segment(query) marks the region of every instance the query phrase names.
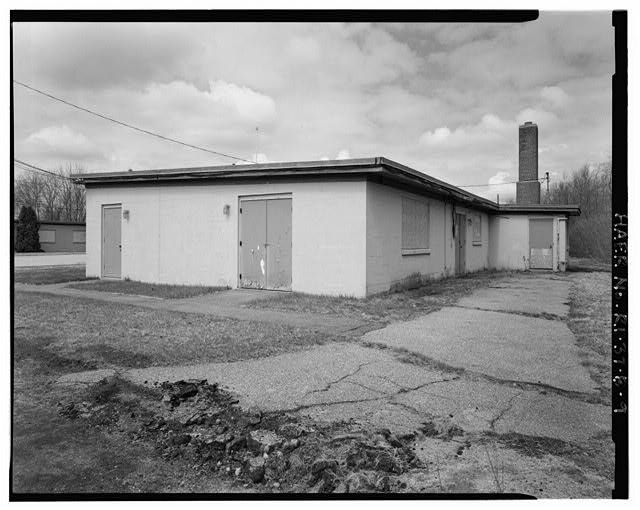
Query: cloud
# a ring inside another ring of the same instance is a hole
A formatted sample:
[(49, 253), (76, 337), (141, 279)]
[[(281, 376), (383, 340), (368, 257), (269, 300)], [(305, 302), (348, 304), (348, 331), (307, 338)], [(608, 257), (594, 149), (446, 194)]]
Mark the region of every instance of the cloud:
[(495, 174), (488, 179), (489, 186), (480, 193), (484, 197), (494, 201), (498, 201), (498, 196), (501, 203), (503, 203), (511, 200), (515, 200), (516, 192), (516, 185), (512, 182), (518, 179), (514, 178), (510, 172), (500, 171)]
[(335, 158), (337, 160), (339, 160), (350, 159), (351, 157), (349, 150), (345, 149), (343, 149), (339, 151)]
[(289, 41), (288, 52), (292, 57), (308, 62), (318, 61), (321, 56), (322, 49), (317, 39), (309, 36), (295, 36)]
[(551, 106), (556, 108), (564, 106), (568, 101), (569, 97), (563, 89), (559, 87), (555, 86), (547, 86), (542, 89), (540, 93), (541, 97), (545, 100), (551, 104)]
[(449, 128), (445, 126), (439, 127), (432, 131), (428, 131), (422, 134), (420, 138), (420, 142), (428, 146), (433, 146), (442, 144), (447, 142), (451, 136), (451, 132)]
[(185, 35), (183, 28), (174, 24), (163, 24), (162, 28), (150, 23), (19, 23), (14, 29), (14, 70), (17, 80), (32, 75), (40, 86), (44, 84), (66, 89), (102, 89), (120, 85), (138, 86), (149, 80), (167, 81), (181, 77), (186, 71), (186, 64), (192, 54), (198, 50), (198, 39)]
[(220, 80), (211, 83), (210, 88), (210, 95), (212, 100), (234, 110), (242, 117), (258, 122), (262, 121), (265, 122), (272, 121), (276, 114), (276, 107), (275, 102), (271, 97), (257, 92), (247, 87), (240, 86)]
[(516, 119), (520, 125), (527, 121), (530, 121), (538, 124), (539, 129), (541, 128), (545, 129), (552, 125), (557, 121), (557, 117), (554, 113), (546, 111), (542, 109), (534, 108), (526, 108), (519, 112)]
[[(16, 24), (13, 31), (14, 71), (16, 78), (76, 103), (149, 130), (219, 152), (253, 160), (256, 150), (272, 161), (313, 160), (345, 152), (360, 156), (386, 156), (454, 184), (486, 183), (500, 171), (517, 175), (518, 122), (529, 120), (539, 123), (541, 169), (563, 173), (611, 151), (611, 74), (613, 70), (613, 34), (609, 13), (542, 13), (537, 21), (521, 24), (217, 23), (180, 24), (120, 23)], [(89, 171), (229, 164), (231, 159), (163, 141), (87, 115), (20, 88), (14, 87), (16, 153), (54, 167), (73, 155), (84, 158)], [(27, 141), (32, 134), (56, 126), (64, 126), (86, 138), (84, 143), (69, 135), (66, 142)], [(258, 149), (255, 127), (260, 126)]]
[(433, 130), (424, 132), (420, 137), (420, 143), (429, 147), (451, 147), (476, 146), (481, 143), (491, 143), (502, 140), (506, 130), (512, 128), (513, 123), (501, 120), (496, 114), (484, 114), (478, 123), (459, 126), (452, 131), (446, 126), (437, 128)]
[(25, 146), (30, 150), (42, 157), (57, 157), (64, 161), (69, 160), (102, 159), (103, 156), (96, 146), (94, 142), (90, 141), (85, 135), (76, 132), (66, 125), (60, 126), (49, 126), (29, 135), (25, 141)]

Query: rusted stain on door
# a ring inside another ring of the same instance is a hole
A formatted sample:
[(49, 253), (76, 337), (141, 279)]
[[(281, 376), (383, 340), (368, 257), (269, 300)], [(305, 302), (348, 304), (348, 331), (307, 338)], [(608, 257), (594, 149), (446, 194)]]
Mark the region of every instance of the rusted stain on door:
[(292, 240), (292, 225), (291, 221), (292, 211), (292, 201), (290, 197), (273, 199), (253, 199), (241, 201), (240, 238), (240, 285), (245, 288), (252, 288), (278, 290), (291, 290)]
[(265, 289), (266, 281), (265, 245), (266, 241), (266, 200), (261, 200), (241, 201), (240, 227), (241, 235), (240, 257), (241, 261), (241, 287)]
[(530, 260), (530, 269), (553, 269), (553, 219), (529, 219), (529, 226)]

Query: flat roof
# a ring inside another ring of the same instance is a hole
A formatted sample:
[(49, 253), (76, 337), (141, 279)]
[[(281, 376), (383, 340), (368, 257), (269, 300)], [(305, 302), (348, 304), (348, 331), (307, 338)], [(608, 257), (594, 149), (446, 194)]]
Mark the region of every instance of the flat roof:
[[(41, 225), (45, 224), (54, 225), (64, 225), (77, 226), (81, 226), (85, 227), (86, 223), (82, 222), (78, 222), (59, 220), (38, 220), (38, 221)], [(14, 222), (18, 222), (20, 218), (14, 218)]]
[[(345, 178), (358, 176), (376, 180), (383, 184), (400, 185), (417, 192), (426, 192), (476, 208), (493, 212), (507, 211), (524, 213), (529, 206), (504, 206), (474, 194), (384, 157), (311, 161), (225, 165), (187, 168), (178, 168), (99, 173), (74, 174), (70, 176), (77, 182), (90, 187), (110, 185), (205, 181), (226, 181), (296, 178)], [(575, 205), (565, 206), (536, 206), (535, 213), (562, 213), (572, 215), (580, 215), (579, 207)]]

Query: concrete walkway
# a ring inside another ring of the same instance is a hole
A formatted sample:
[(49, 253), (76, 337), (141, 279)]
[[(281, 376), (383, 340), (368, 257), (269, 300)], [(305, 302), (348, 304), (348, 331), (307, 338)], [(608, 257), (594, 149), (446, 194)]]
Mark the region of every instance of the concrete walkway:
[(394, 348), (405, 349), (450, 366), (485, 375), (497, 379), (542, 385), (568, 391), (590, 393), (596, 389), (587, 369), (580, 362), (580, 353), (572, 333), (564, 322), (489, 311), (452, 307), (448, 307), (409, 322), (393, 324), (383, 329), (367, 333), (362, 340)]
[[(456, 426), (466, 434), (515, 433), (581, 443), (610, 432), (610, 407), (599, 404), (595, 386), (580, 362), (580, 352), (571, 333), (561, 320), (536, 318), (529, 315), (554, 310), (562, 315), (567, 299), (569, 280), (543, 276), (515, 278), (506, 291), (529, 296), (526, 306), (502, 299), (503, 285), (479, 291), (466, 298), (464, 307), (449, 307), (410, 322), (393, 324), (384, 329), (370, 332), (362, 337), (362, 343), (333, 343), (307, 350), (267, 358), (230, 363), (213, 363), (195, 366), (155, 367), (123, 371), (121, 375), (139, 383), (195, 378), (218, 382), (237, 395), (242, 406), (256, 406), (266, 411), (285, 411), (299, 413), (324, 421), (352, 420), (401, 432), (413, 431), (428, 423), (441, 432)], [(66, 375), (59, 380), (63, 385), (95, 381), (115, 371), (96, 371)], [(502, 312), (486, 311), (482, 307), (499, 308)], [(545, 287), (553, 290), (548, 293), (534, 291)], [(505, 313), (505, 307), (515, 309), (515, 313)]]
[(284, 324), (295, 327), (338, 334), (351, 333), (361, 330), (366, 332), (366, 324), (361, 321), (332, 315), (308, 313), (294, 313), (265, 309), (243, 307), (247, 302), (259, 299), (267, 299), (278, 291), (263, 291), (242, 289), (216, 292), (183, 299), (164, 299), (155, 297), (88, 290), (67, 287), (71, 282), (57, 284), (41, 285), (15, 284), (15, 291), (45, 293), (82, 299), (90, 299), (107, 302), (125, 304), (158, 310), (162, 310), (218, 316), (250, 321)]

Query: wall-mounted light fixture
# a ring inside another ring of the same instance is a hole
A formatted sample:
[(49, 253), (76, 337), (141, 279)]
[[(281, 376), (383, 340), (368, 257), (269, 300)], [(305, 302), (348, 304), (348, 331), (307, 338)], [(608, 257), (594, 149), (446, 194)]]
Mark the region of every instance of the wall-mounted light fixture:
[(227, 216), (229, 216), (230, 212), (230, 205), (226, 204), (225, 204), (223, 208), (223, 214)]
[(130, 212), (129, 210), (123, 210), (123, 218), (128, 221), (129, 220)]

